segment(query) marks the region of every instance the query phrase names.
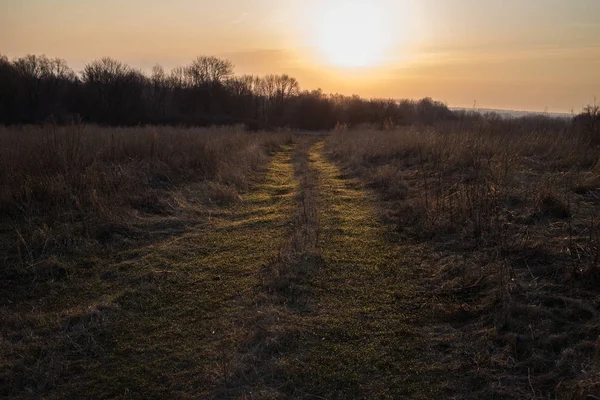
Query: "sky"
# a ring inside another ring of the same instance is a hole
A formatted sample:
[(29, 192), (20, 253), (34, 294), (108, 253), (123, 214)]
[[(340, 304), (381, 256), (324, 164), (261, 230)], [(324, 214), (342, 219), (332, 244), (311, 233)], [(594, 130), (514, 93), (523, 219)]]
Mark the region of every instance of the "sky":
[(321, 89), (326, 92), (360, 95), (364, 97), (411, 98), (431, 97), (452, 106), (559, 112), (579, 111), (600, 95), (600, 0), (222, 0), (216, 1), (181, 0), (0, 0), (0, 54), (13, 58), (29, 54), (44, 54), (65, 59), (77, 72), (87, 63), (106, 55), (148, 71), (157, 62), (167, 69), (186, 64), (198, 55), (214, 55), (232, 60), (237, 74), (287, 73), (297, 78), (303, 89)]

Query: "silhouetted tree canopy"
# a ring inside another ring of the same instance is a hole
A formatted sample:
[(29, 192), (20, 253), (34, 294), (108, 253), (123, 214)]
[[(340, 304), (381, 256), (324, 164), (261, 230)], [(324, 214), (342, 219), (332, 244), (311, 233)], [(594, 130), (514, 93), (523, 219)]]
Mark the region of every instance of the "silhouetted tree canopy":
[[(0, 56), (0, 123), (5, 124), (44, 122), (50, 118), (58, 122), (67, 122), (75, 118), (88, 122), (110, 125), (163, 124), (204, 125), (244, 124), (251, 129), (268, 129), (287, 126), (294, 129), (321, 130), (330, 129), (339, 124), (351, 125), (372, 124), (381, 127), (403, 125), (426, 124), (459, 119), (461, 114), (452, 112), (445, 104), (426, 98), (418, 101), (404, 100), (364, 99), (358, 96), (345, 96), (337, 94), (325, 94), (321, 90), (303, 91), (295, 78), (287, 75), (269, 75), (262, 77), (249, 75), (235, 76), (232, 62), (220, 58), (199, 56), (186, 66), (177, 67), (168, 72), (156, 64), (148, 74), (109, 57), (88, 63), (78, 75), (70, 69), (64, 60), (32, 55), (12, 60)], [(596, 117), (588, 117), (583, 123), (596, 129)]]

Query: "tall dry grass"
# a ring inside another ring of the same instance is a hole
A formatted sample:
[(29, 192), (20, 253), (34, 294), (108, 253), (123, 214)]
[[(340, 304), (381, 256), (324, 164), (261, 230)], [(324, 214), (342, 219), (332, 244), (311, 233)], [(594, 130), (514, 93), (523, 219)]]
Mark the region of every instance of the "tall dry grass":
[(567, 215), (577, 193), (594, 199), (594, 190), (599, 189), (600, 153), (598, 147), (591, 146), (587, 137), (564, 131), (550, 133), (534, 131), (522, 134), (500, 134), (482, 130), (457, 131), (428, 128), (410, 128), (394, 131), (347, 131), (342, 128), (337, 130), (328, 142), (330, 155), (344, 164), (351, 172), (360, 176), (371, 186), (379, 189), (387, 199), (401, 200), (404, 207), (400, 229), (411, 230), (411, 234), (429, 238), (460, 230), (461, 239), (482, 240), (498, 232), (490, 224), (509, 210), (511, 202), (526, 206), (534, 217), (539, 212), (557, 216)]
[[(483, 119), (468, 127), (457, 124), (425, 128), (411, 128), (389, 131), (350, 131), (340, 126), (327, 143), (329, 155), (343, 165), (347, 173), (358, 177), (382, 195), (384, 213), (396, 226), (401, 241), (428, 249), (422, 259), (415, 259), (415, 265), (423, 266), (416, 272), (429, 282), (422, 291), (432, 323), (445, 323), (452, 326), (442, 341), (461, 342), (448, 360), (448, 367), (462, 359), (461, 371), (475, 359), (479, 367), (466, 387), (477, 397), (491, 396), (491, 392), (509, 397), (563, 395), (588, 378), (581, 392), (597, 395), (589, 381), (600, 368), (593, 360), (599, 349), (597, 339), (600, 332), (600, 304), (597, 299), (600, 272), (600, 150), (588, 133), (572, 129), (566, 124), (539, 124), (508, 122)], [(489, 384), (499, 378), (503, 381), (499, 386)]]
[[(48, 125), (42, 127), (0, 128), (0, 344), (0, 397), (65, 397), (64, 393), (76, 393), (82, 376), (92, 376), (81, 393), (88, 393), (103, 385), (105, 367), (110, 368), (116, 337), (124, 331), (143, 349), (142, 359), (157, 357), (150, 336), (177, 351), (180, 334), (168, 337), (169, 328), (153, 319), (156, 314), (170, 315), (172, 310), (183, 317), (182, 324), (217, 303), (211, 296), (212, 268), (205, 271), (198, 263), (221, 245), (208, 239), (220, 240), (228, 235), (222, 228), (221, 217), (230, 220), (240, 213), (223, 203), (246, 200), (246, 191), (260, 177), (256, 174), (291, 137), (285, 133), (248, 133), (236, 128), (190, 129), (166, 127), (112, 128), (77, 125), (62, 127)], [(236, 259), (230, 259), (233, 249), (225, 249), (223, 258), (207, 260), (237, 272)], [(136, 373), (124, 367), (127, 388), (136, 380)], [(116, 364), (138, 363), (123, 353)], [(111, 391), (115, 382), (108, 382), (105, 389)], [(181, 380), (181, 369), (177, 366), (176, 377)], [(189, 264), (194, 273), (184, 272)], [(118, 368), (110, 373), (119, 375)]]
[(54, 248), (71, 250), (85, 241), (92, 242), (106, 235), (106, 227), (116, 224), (124, 224), (148, 215), (166, 215), (180, 212), (177, 202), (172, 195), (177, 188), (191, 182), (199, 183), (193, 202), (221, 202), (235, 200), (247, 187), (250, 174), (266, 161), (270, 154), (290, 138), (280, 134), (247, 133), (237, 128), (190, 129), (167, 127), (107, 128), (74, 124), (65, 128), (53, 125), (0, 128), (0, 245), (3, 252), (33, 258)]

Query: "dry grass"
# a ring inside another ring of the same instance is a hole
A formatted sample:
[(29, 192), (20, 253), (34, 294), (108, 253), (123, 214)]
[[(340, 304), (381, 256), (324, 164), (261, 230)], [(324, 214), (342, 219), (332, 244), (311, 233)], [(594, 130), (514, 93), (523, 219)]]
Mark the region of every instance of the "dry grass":
[[(52, 127), (0, 130), (2, 143), (1, 196), (2, 251), (0, 289), (0, 397), (23, 398), (115, 398), (131, 392), (145, 398), (159, 398), (187, 391), (199, 394), (228, 379), (226, 343), (235, 335), (248, 294), (257, 283), (256, 273), (279, 247), (290, 218), (287, 197), (279, 193), (293, 173), (281, 170), (290, 153), (283, 145), (291, 139), (285, 134), (246, 133), (237, 130), (156, 128), (116, 129), (76, 126), (61, 128)], [(256, 177), (264, 173), (269, 178), (264, 182)]]
[(436, 331), (432, 346), (440, 345), (447, 357), (436, 362), (446, 362), (445, 370), (464, 375), (463, 395), (486, 398), (496, 396), (519, 398), (556, 395), (567, 398), (576, 393), (597, 395), (598, 369), (596, 358), (600, 328), (600, 305), (597, 288), (600, 281), (600, 150), (587, 135), (570, 129), (563, 124), (536, 129), (514, 122), (510, 131), (506, 123), (483, 120), (478, 124), (467, 128), (458, 125), (416, 130), (411, 128), (390, 132), (337, 130), (328, 142), (328, 154), (344, 166), (347, 174), (359, 176), (365, 184), (377, 189), (382, 195), (385, 215), (396, 225), (402, 242), (428, 245), (430, 251), (417, 256), (422, 266), (417, 272), (429, 281), (422, 291), (422, 300), (426, 302), (427, 317)]
[[(132, 235), (136, 223), (147, 217), (166, 216), (177, 216), (192, 208), (199, 209), (198, 205), (222, 204), (239, 200), (239, 193), (247, 189), (247, 176), (267, 160), (268, 155), (290, 138), (272, 134), (248, 134), (237, 128), (221, 129), (191, 129), (160, 127), (132, 128), (106, 128), (76, 125), (61, 127), (50, 125), (44, 127), (0, 128), (0, 185), (3, 189), (0, 193), (0, 251), (18, 257), (20, 262), (33, 262), (48, 255), (54, 250), (86, 249), (108, 241), (120, 240)], [(180, 189), (185, 183), (198, 182), (193, 198)]]
[[(110, 129), (91, 126), (0, 128), (0, 251), (4, 254), (0, 287), (0, 395), (19, 397), (145, 397), (270, 398), (403, 397), (428, 398), (441, 393), (454, 398), (599, 398), (598, 338), (600, 334), (600, 228), (600, 152), (587, 134), (547, 122), (508, 126), (504, 121), (481, 120), (474, 123), (382, 132), (339, 129), (326, 142), (326, 153), (345, 168), (340, 169), (325, 158), (321, 138), (297, 138), (293, 153), (288, 134), (250, 134), (234, 129), (131, 128)], [(381, 193), (381, 211), (397, 232), (391, 232), (377, 220), (373, 197), (348, 175)]]

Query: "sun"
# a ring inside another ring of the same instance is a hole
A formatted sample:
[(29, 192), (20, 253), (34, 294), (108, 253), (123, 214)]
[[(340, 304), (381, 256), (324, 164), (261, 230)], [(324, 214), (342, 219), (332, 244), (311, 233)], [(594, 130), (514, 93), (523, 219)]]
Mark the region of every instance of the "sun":
[(335, 66), (347, 68), (360, 68), (376, 66), (381, 63), (389, 48), (391, 31), (385, 13), (385, 9), (375, 1), (361, 0), (332, 1), (322, 6), (319, 13), (315, 31), (316, 46), (324, 59), (329, 63)]

